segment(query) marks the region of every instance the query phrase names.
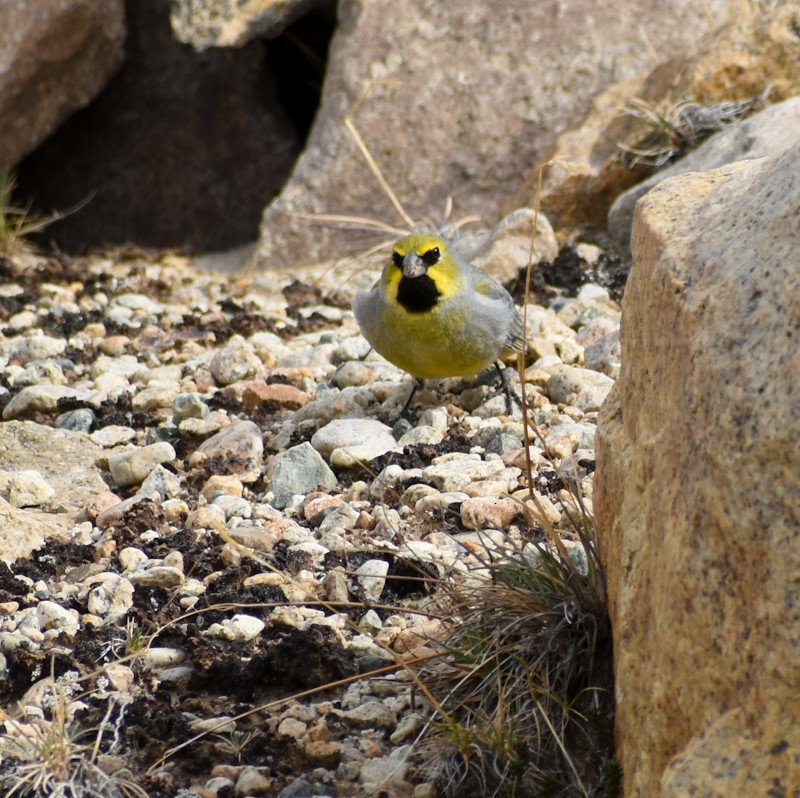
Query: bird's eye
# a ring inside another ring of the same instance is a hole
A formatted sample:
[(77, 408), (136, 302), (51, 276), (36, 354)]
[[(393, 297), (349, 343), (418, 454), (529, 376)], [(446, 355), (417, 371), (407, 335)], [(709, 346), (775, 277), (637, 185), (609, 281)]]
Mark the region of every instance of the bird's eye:
[(395, 266), (401, 269), (403, 268), (403, 255), (397, 251), (393, 251), (392, 256), (392, 260)]
[(440, 251), (438, 247), (434, 247), (423, 254), (421, 258), (426, 265), (430, 267), (438, 262), (440, 258)]

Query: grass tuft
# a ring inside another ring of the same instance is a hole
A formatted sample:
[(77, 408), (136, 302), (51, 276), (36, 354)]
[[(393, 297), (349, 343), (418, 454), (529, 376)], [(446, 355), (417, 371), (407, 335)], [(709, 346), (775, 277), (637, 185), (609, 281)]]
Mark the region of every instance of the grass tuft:
[(605, 588), (594, 545), (588, 541), (585, 552), (591, 566), (585, 569), (544, 543), (535, 542), (521, 549), (487, 546), (482, 570), (444, 588), (447, 599), (446, 616), (452, 619), (448, 638), (444, 641), (449, 657), (419, 674), (442, 709), (418, 752), (424, 760), (419, 775), (433, 782), (444, 796), (603, 796), (603, 766), (613, 753), (613, 698), (611, 664), (611, 634), (606, 609)]
[(624, 113), (643, 121), (648, 131), (643, 137), (626, 143), (618, 143), (623, 161), (631, 168), (640, 164), (656, 170), (683, 156), (705, 139), (729, 125), (741, 120), (765, 105), (766, 96), (760, 96), (755, 98), (704, 105), (689, 98), (662, 108), (639, 98), (630, 99), (623, 108)]
[(23, 713), (17, 718), (4, 717), (4, 730), (0, 735), (0, 785), (6, 798), (142, 798), (148, 798), (146, 791), (124, 772), (107, 773), (101, 766), (101, 755), (115, 751), (120, 745), (124, 708), (110, 698), (102, 721), (94, 728), (83, 728), (74, 715), (85, 705), (81, 701), (72, 700), (76, 681), (62, 677), (52, 682), (50, 695), (45, 703), (49, 716)]

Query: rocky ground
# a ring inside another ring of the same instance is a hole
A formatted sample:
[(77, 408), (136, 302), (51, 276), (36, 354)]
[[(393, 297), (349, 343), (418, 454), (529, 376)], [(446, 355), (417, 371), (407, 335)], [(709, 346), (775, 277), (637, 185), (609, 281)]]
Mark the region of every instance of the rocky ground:
[[(83, 779), (102, 795), (193, 796), (433, 796), (414, 746), (432, 714), (403, 666), (433, 656), (448, 625), (440, 585), (483, 571), (488, 550), (512, 546), (521, 552), (543, 533), (523, 510), (529, 487), (519, 408), (509, 414), (491, 378), (440, 381), (419, 392), (410, 421), (396, 419), (411, 386), (408, 377), (367, 350), (349, 309), (354, 291), (372, 284), (379, 262), (313, 274), (266, 274), (252, 279), (199, 270), (181, 255), (120, 251), (84, 258), (0, 258), (0, 555), (0, 700), (6, 709), (0, 743), (4, 786), (28, 795), (45, 743), (63, 719), (84, 735)], [(619, 266), (589, 246), (537, 267), (527, 318), (529, 349), (525, 382), (532, 416), (543, 437), (532, 444), (533, 488), (544, 511), (570, 544), (574, 535), (561, 511), (565, 479), (578, 480), (590, 507), (595, 416), (619, 369)], [(521, 304), (524, 278), (511, 287)]]

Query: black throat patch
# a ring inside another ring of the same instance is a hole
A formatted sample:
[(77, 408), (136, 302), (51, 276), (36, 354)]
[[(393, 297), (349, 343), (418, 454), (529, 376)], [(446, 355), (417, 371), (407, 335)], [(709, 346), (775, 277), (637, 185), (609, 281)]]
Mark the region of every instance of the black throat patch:
[(439, 301), (441, 294), (432, 278), (425, 274), (416, 278), (402, 277), (398, 286), (397, 302), (410, 313), (422, 313), (431, 310)]

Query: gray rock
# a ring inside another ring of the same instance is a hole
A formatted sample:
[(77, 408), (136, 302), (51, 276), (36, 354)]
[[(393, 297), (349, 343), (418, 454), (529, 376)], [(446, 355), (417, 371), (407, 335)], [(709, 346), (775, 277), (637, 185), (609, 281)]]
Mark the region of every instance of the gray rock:
[[(626, 289), (622, 371), (600, 418), (593, 503), (609, 593), (617, 684), (624, 685), (625, 700), (617, 704), (616, 731), (628, 795), (740, 795), (772, 789), (797, 790), (799, 745), (797, 691), (800, 618), (797, 579), (800, 569), (800, 414), (798, 329), (800, 210), (800, 140), (776, 157), (742, 161), (706, 172), (685, 174), (660, 183), (637, 203), (633, 237), (635, 263)], [(796, 5), (772, 11), (791, 27), (797, 23)]]
[(54, 423), (54, 427), (58, 429), (63, 429), (74, 432), (90, 433), (96, 422), (96, 417), (94, 411), (89, 408), (80, 408), (61, 414)]
[(586, 347), (584, 353), (586, 368), (606, 375), (614, 379), (618, 378), (621, 365), (621, 347), (619, 330), (617, 329)]
[(184, 420), (189, 418), (206, 419), (210, 414), (210, 408), (202, 399), (201, 395), (197, 392), (181, 393), (175, 398), (172, 405), (173, 415), (173, 423), (177, 426)]
[[(99, 3), (88, 0), (59, 0), (34, 7), (24, 2), (3, 4), (0, 8), (0, 27), (4, 32), (0, 53), (0, 73), (3, 77), (0, 93), (0, 171), (5, 172), (41, 142), (68, 116), (88, 103), (103, 87), (124, 60), (125, 8), (122, 0)], [(42, 58), (42, 42), (59, 42), (59, 46), (52, 49), (48, 58)]]
[(132, 607), (134, 590), (133, 584), (126, 578), (114, 573), (101, 573), (84, 581), (83, 588), (87, 591), (86, 598), (88, 612), (105, 618), (107, 623), (117, 623), (121, 621)]
[[(572, 3), (569, 13), (554, 13), (549, 6), (522, 0), (471, 0), (467, 14), (459, 3), (433, 3), (422, 9), (391, 0), (376, 0), (370, 3), (344, 2), (338, 6), (339, 25), (331, 43), (323, 97), (307, 145), (282, 193), (265, 211), (255, 263), (267, 269), (331, 260), (353, 252), (353, 230), (312, 224), (302, 214), (332, 212), (395, 220), (396, 212), (365, 164), (343, 120), (350, 112), (366, 145), (371, 148), (388, 182), (414, 218), (441, 216), (447, 195), (453, 197), (458, 216), (477, 212), (484, 218), (497, 218), (516, 190), (523, 191), (530, 165), (546, 159), (558, 135), (583, 115), (594, 97), (613, 80), (639, 72), (653, 62), (650, 48), (642, 46), (639, 29), (645, 29), (655, 50), (667, 52), (698, 37), (709, 26), (702, 10), (689, 0), (676, 0), (667, 15), (655, 0), (629, 0), (600, 15), (593, 0)], [(386, 125), (386, 119), (414, 119), (414, 145), (410, 148), (404, 132)], [(417, 110), (436, 106), (436, 115), (419, 114)], [(364, 249), (371, 243), (361, 234)], [(371, 80), (374, 90), (364, 94)], [(715, 9), (724, 4), (710, 0)]]
[(268, 474), (268, 489), (273, 495), (271, 504), (280, 510), (287, 506), (294, 495), (304, 495), (318, 488), (331, 490), (337, 486), (338, 482), (333, 472), (310, 443), (305, 442), (276, 455), (271, 463)]
[(165, 468), (161, 465), (157, 465), (150, 473), (141, 484), (140, 493), (147, 495), (158, 494), (162, 501), (172, 498), (178, 497), (181, 493), (181, 485), (180, 478), (174, 473)]
[(545, 446), (549, 455), (559, 458), (569, 455), (579, 449), (593, 449), (596, 427), (592, 424), (581, 422), (577, 423), (569, 422), (552, 427), (545, 436)]

